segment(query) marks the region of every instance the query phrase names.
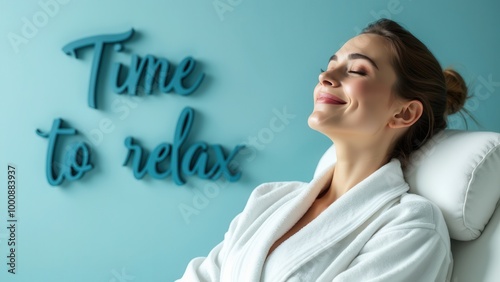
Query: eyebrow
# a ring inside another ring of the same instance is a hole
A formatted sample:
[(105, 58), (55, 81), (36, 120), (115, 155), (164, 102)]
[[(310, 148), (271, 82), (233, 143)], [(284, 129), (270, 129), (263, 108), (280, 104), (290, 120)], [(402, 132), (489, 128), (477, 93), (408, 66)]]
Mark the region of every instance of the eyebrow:
[[(358, 53), (352, 53), (347, 56), (348, 60), (361, 59), (367, 60), (369, 62), (378, 70), (379, 69), (376, 63), (369, 57), (365, 55)], [(331, 55), (330, 61), (337, 61), (338, 58), (337, 55), (333, 55), (332, 57)]]

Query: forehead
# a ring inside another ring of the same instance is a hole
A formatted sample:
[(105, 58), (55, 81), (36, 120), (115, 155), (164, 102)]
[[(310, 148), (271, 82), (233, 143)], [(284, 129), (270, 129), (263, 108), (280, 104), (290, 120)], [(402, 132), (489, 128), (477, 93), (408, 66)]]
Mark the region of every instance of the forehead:
[(369, 57), (376, 62), (378, 66), (390, 67), (392, 56), (390, 47), (389, 43), (386, 39), (381, 36), (374, 34), (362, 34), (352, 38), (343, 45), (336, 53), (337, 57), (341, 60), (346, 58), (349, 54), (354, 53), (360, 53)]

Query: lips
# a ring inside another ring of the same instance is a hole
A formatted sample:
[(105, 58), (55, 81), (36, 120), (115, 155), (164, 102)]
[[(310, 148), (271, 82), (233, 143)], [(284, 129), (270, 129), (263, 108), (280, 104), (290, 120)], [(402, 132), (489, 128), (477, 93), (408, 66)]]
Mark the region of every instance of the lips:
[(342, 105), (348, 103), (344, 101), (336, 96), (332, 94), (324, 93), (319, 93), (316, 99), (316, 102), (328, 104)]

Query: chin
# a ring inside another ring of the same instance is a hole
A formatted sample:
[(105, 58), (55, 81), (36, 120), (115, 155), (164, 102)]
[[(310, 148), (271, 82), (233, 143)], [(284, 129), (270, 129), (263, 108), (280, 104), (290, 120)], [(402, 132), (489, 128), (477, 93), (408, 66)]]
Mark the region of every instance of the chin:
[(319, 132), (324, 133), (324, 130), (332, 126), (328, 126), (326, 122), (326, 120), (321, 114), (317, 112), (313, 112), (309, 117), (308, 120), (308, 124), (310, 128)]
[(350, 130), (346, 130), (342, 128), (338, 120), (330, 115), (325, 115), (325, 113), (320, 111), (315, 111), (309, 116), (308, 120), (308, 124), (310, 128), (322, 134), (332, 140), (341, 136), (351, 133)]

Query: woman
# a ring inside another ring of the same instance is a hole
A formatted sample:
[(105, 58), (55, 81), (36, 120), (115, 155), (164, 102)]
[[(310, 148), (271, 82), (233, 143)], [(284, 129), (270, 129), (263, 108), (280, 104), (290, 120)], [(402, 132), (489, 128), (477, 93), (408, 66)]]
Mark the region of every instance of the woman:
[(415, 37), (395, 22), (384, 18), (366, 27), (361, 34), (351, 39), (330, 58), (327, 69), (319, 75), (319, 81), (314, 91), (314, 109), (308, 120), (310, 127), (326, 135), (336, 144), (337, 162), (309, 183), (293, 182), (267, 183), (256, 188), (251, 195), (245, 208), (231, 223), (223, 241), (212, 250), (206, 258), (195, 258), (189, 264), (184, 275), (179, 281), (426, 281), (450, 281), (452, 267), (449, 236), (441, 211), (426, 199), (408, 193), (409, 188), (403, 177), (402, 168), (407, 164), (410, 153), (417, 149), (436, 133), (446, 127), (446, 116), (462, 109), (467, 95), (467, 88), (461, 76), (453, 70), (443, 70), (431, 52)]

